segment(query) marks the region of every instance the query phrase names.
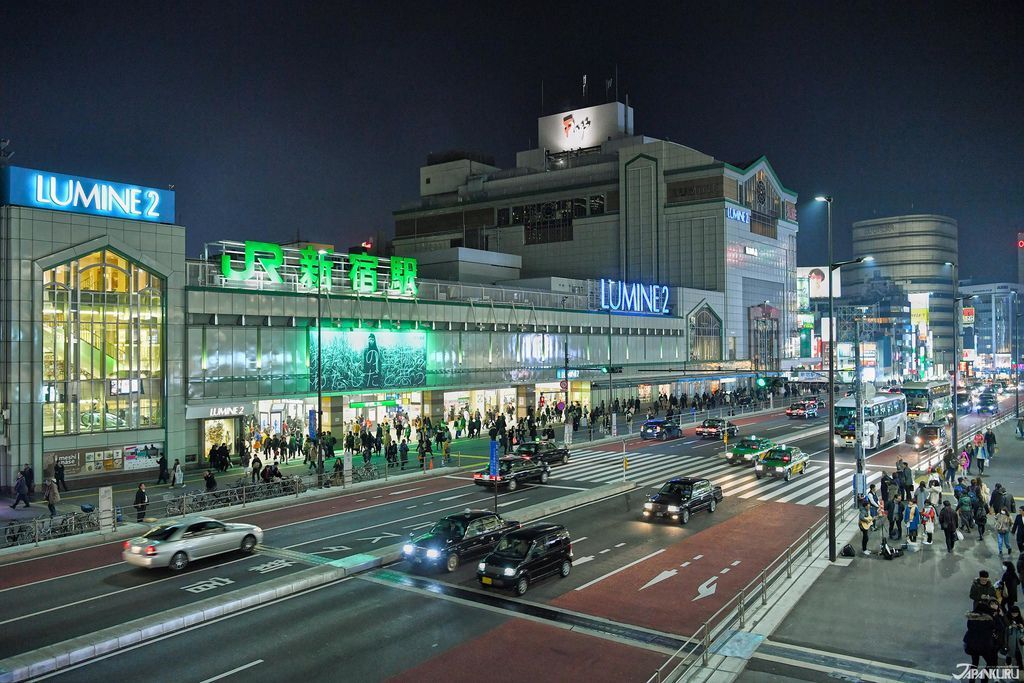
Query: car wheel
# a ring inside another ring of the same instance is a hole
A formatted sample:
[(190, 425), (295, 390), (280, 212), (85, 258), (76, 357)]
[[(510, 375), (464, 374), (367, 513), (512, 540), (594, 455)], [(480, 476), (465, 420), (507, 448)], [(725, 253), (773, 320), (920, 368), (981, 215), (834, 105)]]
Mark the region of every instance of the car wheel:
[(758, 472), (755, 471), (755, 475), (756, 479), (760, 480), (762, 478), (762, 474)]
[(447, 556), (446, 562), (446, 568), (449, 573), (454, 572), (458, 567), (460, 563), (460, 559), (457, 553), (452, 553)]
[(511, 479), (508, 484), (508, 491), (514, 491), (518, 488), (518, 484), (517, 480), (513, 479)]
[(562, 578), (568, 577), (571, 571), (571, 562), (565, 559), (561, 565), (560, 574)]
[(688, 508), (684, 508), (681, 512), (680, 518), (680, 522), (684, 525), (688, 523), (690, 516), (690, 512)]
[(541, 473), (540, 480), (541, 483), (544, 484), (549, 480), (549, 472), (545, 470)]
[(568, 463), (569, 461), (569, 454), (567, 453), (563, 454), (561, 458), (561, 462), (563, 465)]
[(667, 440), (666, 439), (666, 436), (663, 434), (658, 437), (658, 440), (663, 441)]
[(525, 576), (520, 578), (517, 582), (515, 586), (515, 591), (516, 595), (521, 596), (527, 592), (529, 584), (528, 580)]
[(710, 503), (709, 510), (709, 512), (714, 513), (716, 510), (717, 505), (717, 501), (713, 498)]
[(189, 561), (187, 555), (183, 552), (179, 551), (172, 556), (169, 568), (173, 571), (179, 572), (183, 570), (187, 567)]
[(250, 534), (244, 537), (241, 543), (241, 551), (245, 553), (252, 553), (255, 549), (257, 542), (256, 537)]
[(788, 469), (786, 470), (784, 477), (784, 481), (788, 482), (791, 480), (792, 470)]

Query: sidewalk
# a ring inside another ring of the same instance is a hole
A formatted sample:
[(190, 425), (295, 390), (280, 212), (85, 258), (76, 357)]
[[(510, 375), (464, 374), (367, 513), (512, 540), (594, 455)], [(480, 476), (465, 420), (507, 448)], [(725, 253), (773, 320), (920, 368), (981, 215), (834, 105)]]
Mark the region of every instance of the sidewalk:
[[(971, 584), (980, 569), (987, 569), (995, 581), (1003, 573), (991, 523), (982, 542), (974, 531), (957, 544), (953, 554), (947, 554), (941, 531), (935, 534), (934, 545), (921, 545), (921, 551), (887, 561), (877, 555), (861, 556), (859, 530), (849, 540), (859, 554), (853, 558), (841, 558), (827, 568), (775, 630), (753, 654), (739, 680), (750, 682), (792, 677), (818, 681), (836, 677), (856, 681), (862, 676), (878, 676), (879, 668), (894, 680), (928, 680), (938, 676), (946, 680), (970, 659), (963, 652), (962, 639), (966, 626), (965, 615), (973, 606), (968, 596)], [(1016, 441), (1012, 419), (996, 428), (997, 454), (983, 476), (990, 489), (1001, 482), (1020, 504), (1024, 504), (1024, 441)], [(868, 549), (876, 551), (880, 542), (879, 532), (872, 532)], [(1016, 548), (1011, 559), (1017, 561)]]

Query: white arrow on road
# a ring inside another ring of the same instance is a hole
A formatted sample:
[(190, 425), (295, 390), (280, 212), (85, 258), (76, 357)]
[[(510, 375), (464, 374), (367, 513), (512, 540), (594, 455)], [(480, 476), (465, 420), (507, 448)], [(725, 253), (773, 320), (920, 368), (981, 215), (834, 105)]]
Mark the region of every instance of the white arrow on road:
[(377, 543), (381, 540), (387, 538), (394, 538), (400, 536), (397, 534), (386, 532), (382, 532), (382, 534), (378, 536), (356, 539), (362, 541), (370, 541), (372, 545)]
[(585, 556), (578, 558), (574, 559), (572, 563), (574, 566), (582, 564), (593, 560), (595, 556)]
[(663, 571), (639, 589), (641, 591), (649, 587), (674, 576), (678, 573), (676, 569)]
[(323, 548), (321, 552), (334, 552), (351, 550), (351, 548), (347, 546), (342, 545), (340, 546), (328, 546)]
[(713, 576), (698, 587), (698, 596), (691, 601), (696, 601), (703, 598), (711, 596), (716, 592), (717, 588), (716, 581), (718, 576)]

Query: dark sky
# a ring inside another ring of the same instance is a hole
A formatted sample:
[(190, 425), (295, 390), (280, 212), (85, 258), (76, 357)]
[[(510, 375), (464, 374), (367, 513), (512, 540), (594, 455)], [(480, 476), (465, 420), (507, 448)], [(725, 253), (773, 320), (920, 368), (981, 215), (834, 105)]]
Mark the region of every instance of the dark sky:
[(621, 92), (636, 107), (636, 132), (670, 139), (734, 163), (766, 155), (786, 185), (800, 193), (800, 262), (809, 265), (824, 261), (824, 210), (810, 200), (820, 191), (834, 194), (838, 258), (849, 254), (849, 224), (863, 218), (904, 213), (941, 213), (960, 221), (961, 273), (986, 280), (1016, 279), (1015, 232), (1024, 228), (1023, 3), (711, 3), (322, 3), (205, 2), (201, 3), (17, 3), (0, 6), (0, 137), (11, 138), (17, 165), (157, 186), (176, 185), (179, 222), (189, 227), (188, 252), (198, 254), (204, 241), (224, 238), (287, 239), (296, 234), (345, 247), (392, 225), (391, 210), (417, 196), (418, 170), (428, 152), (456, 148), (492, 153), (502, 167), (513, 164), (515, 152), (535, 143), (541, 80), (545, 85), (545, 114), (580, 105), (583, 73), (598, 96), (618, 64)]

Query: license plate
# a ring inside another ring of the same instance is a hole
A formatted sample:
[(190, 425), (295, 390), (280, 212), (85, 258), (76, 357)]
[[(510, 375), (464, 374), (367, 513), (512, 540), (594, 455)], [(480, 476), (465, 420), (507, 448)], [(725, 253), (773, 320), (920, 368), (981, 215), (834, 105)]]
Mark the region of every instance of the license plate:
[(132, 545), (131, 550), (133, 553), (137, 553), (141, 552), (141, 547), (139, 546), (133, 546)]
[(493, 580), (489, 577), (485, 576), (481, 578), (481, 582), (486, 585), (491, 585)]

